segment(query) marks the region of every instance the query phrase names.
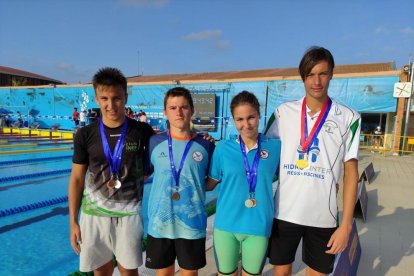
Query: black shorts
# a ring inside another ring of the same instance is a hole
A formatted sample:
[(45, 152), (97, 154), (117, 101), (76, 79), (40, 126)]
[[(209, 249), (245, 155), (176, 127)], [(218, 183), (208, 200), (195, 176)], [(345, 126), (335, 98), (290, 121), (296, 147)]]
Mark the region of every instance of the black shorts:
[(325, 253), (325, 251), (329, 249), (327, 246), (331, 236), (337, 228), (322, 228), (299, 225), (285, 221), (274, 219), (273, 224), (271, 238), (269, 244), (269, 262), (274, 265), (285, 265), (293, 263), (298, 245), (302, 238), (302, 261), (311, 268), (319, 272), (327, 274), (331, 273), (333, 270), (335, 255)]
[(158, 269), (166, 268), (174, 264), (176, 257), (180, 268), (188, 270), (197, 270), (204, 267), (206, 263), (205, 246), (206, 238), (192, 240), (186, 239), (178, 239), (156, 238), (148, 235), (147, 239), (146, 260), (145, 264), (147, 268)]

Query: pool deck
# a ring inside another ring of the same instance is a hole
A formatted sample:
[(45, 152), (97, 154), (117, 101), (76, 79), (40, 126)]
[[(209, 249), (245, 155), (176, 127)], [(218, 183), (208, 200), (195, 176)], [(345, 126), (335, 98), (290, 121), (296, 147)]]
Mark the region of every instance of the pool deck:
[[(366, 276), (375, 275), (399, 276), (406, 275), (414, 275), (414, 155), (382, 157), (379, 153), (372, 153), (368, 151), (361, 151), (361, 158), (359, 162), (359, 174), (372, 162), (375, 172), (375, 176), (370, 184), (366, 183), (368, 197), (367, 218), (365, 224), (359, 217), (356, 221), (362, 251), (358, 269), (358, 275)], [(208, 229), (208, 236), (206, 244), (207, 265), (199, 271), (199, 275), (217, 275), (212, 247), (211, 233), (214, 216), (209, 218)], [(301, 260), (301, 250), (298, 250), (293, 267), (293, 275), (305, 275), (305, 266)], [(267, 263), (263, 271), (263, 275), (273, 275), (272, 266)], [(150, 271), (142, 266), (140, 270), (140, 275), (155, 275), (154, 271)], [(340, 192), (338, 196), (340, 203), (342, 196)], [(339, 206), (340, 211), (343, 206)]]

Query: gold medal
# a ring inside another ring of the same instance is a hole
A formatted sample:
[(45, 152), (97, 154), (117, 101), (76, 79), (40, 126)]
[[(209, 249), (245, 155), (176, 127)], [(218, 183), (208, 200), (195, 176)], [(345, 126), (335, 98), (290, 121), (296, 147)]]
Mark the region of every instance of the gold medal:
[(307, 165), (309, 165), (307, 160), (303, 159), (301, 159), (296, 162), (296, 166), (301, 169), (303, 169), (307, 167), (309, 166)]
[(173, 199), (171, 200), (178, 201), (180, 198), (180, 194), (178, 192), (174, 192), (171, 197)]
[(252, 199), (248, 198), (250, 199), (248, 199), (245, 201), (245, 205), (247, 208), (251, 208), (254, 207), (254, 203)]

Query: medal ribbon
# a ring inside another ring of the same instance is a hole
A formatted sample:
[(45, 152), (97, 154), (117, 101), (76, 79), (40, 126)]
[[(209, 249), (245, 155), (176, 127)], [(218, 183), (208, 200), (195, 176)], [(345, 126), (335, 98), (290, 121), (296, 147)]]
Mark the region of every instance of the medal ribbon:
[(172, 147), (172, 139), (170, 134), (169, 132), (167, 136), (168, 138), (168, 144), (169, 152), (170, 166), (176, 185), (177, 190), (179, 185), (179, 180), (180, 174), (184, 165), (184, 163), (185, 159), (188, 154), (192, 141), (192, 139), (189, 140), (186, 145), (182, 156), (181, 159), (178, 171), (176, 171), (176, 168), (174, 162)]
[(260, 132), (258, 135), (257, 141), (258, 147), (252, 165), (252, 167), (250, 168), (244, 143), (241, 136), (239, 134), (239, 138), (240, 146), (245, 166), (246, 175), (249, 186), (249, 192), (251, 195), (255, 193), (256, 186), (257, 182), (257, 174), (258, 166), (260, 155)]
[(314, 125), (308, 137), (308, 133), (307, 122), (306, 101), (306, 97), (305, 97), (302, 104), (301, 129), (301, 141), (302, 151), (304, 152), (308, 152), (309, 148), (309, 144), (310, 146), (315, 138), (316, 138), (324, 123), (330, 110), (332, 103), (331, 99), (328, 96), (328, 99), (323, 105), (319, 115), (318, 116), (317, 120)]
[(112, 153), (110, 148), (106, 137), (103, 122), (101, 117), (100, 122), (100, 130), (101, 138), (105, 155), (109, 165), (111, 177), (115, 172), (117, 176), (119, 176), (121, 160), (122, 156), (122, 152), (124, 141), (125, 136), (128, 124), (128, 120), (125, 116), (125, 119), (120, 137), (118, 139), (113, 153)]

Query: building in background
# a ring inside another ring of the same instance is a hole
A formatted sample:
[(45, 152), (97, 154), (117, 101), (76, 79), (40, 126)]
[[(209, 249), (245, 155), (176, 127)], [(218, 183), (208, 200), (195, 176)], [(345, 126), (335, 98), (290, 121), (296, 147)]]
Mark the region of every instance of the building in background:
[[(334, 76), (330, 88), (330, 93), (336, 100), (353, 108), (362, 114), (362, 130), (366, 133), (373, 133), (376, 127), (380, 126), (389, 133), (393, 132), (397, 99), (390, 97), (386, 97), (391, 95), (393, 82), (397, 82), (401, 72), (397, 70), (394, 62), (385, 62), (381, 63), (360, 64), (342, 65), (336, 65), (334, 69)], [(127, 78), (129, 85), (167, 85), (172, 84), (186, 86), (207, 83), (230, 83), (244, 82), (247, 91), (250, 85), (246, 82), (267, 82), (265, 89), (267, 94), (266, 101), (260, 103), (267, 105), (269, 110), (273, 111), (277, 105), (284, 101), (275, 98), (289, 100), (296, 98), (286, 95), (281, 95), (283, 92), (287, 94), (302, 87), (300, 75), (297, 68), (280, 68), (276, 69), (251, 70), (239, 71), (163, 75), (146, 76), (140, 75)], [(301, 97), (305, 94), (303, 90), (296, 94)], [(300, 83), (293, 83), (296, 79)], [(277, 100), (272, 103), (272, 98)], [(264, 116), (269, 116), (268, 111)]]
[[(237, 132), (232, 121), (229, 107), (232, 97), (243, 90), (248, 90), (256, 95), (261, 105), (261, 113), (260, 128), (264, 127), (271, 114), (280, 103), (301, 98), (305, 94), (302, 81), (296, 68), (271, 69), (165, 75), (151, 76), (133, 76), (128, 78), (128, 106), (135, 112), (142, 110), (147, 113), (147, 122), (156, 129), (163, 130), (167, 127), (163, 112), (163, 98), (166, 91), (177, 86), (184, 86), (192, 92), (195, 103), (195, 114), (192, 121), (194, 128), (203, 131), (208, 131), (215, 139), (225, 139)], [(335, 66), (334, 75), (329, 88), (330, 96), (337, 101), (355, 109), (362, 114), (362, 130), (369, 135), (380, 125), (385, 134), (401, 134), (401, 127), (404, 123), (401, 115), (404, 110), (404, 99), (399, 100), (393, 96), (394, 84), (406, 80), (402, 79), (408, 73), (401, 70), (397, 70), (394, 62), (342, 65)], [(0, 87), (0, 107), (11, 113), (11, 119), (15, 119), (16, 111), (20, 112), (29, 125), (35, 122), (39, 124), (39, 128), (48, 128), (59, 123), (61, 129), (73, 129), (73, 122), (71, 116), (74, 106), (84, 110), (98, 108), (94, 99), (94, 91), (91, 84), (62, 85), (52, 86), (48, 84), (41, 86), (12, 87)], [(408, 126), (408, 130), (412, 129), (413, 118)], [(413, 136), (412, 131), (408, 131), (406, 135)]]
[(47, 77), (33, 73), (13, 68), (2, 66), (0, 66), (0, 86), (30, 86), (49, 85), (66, 84), (62, 82), (48, 77)]

